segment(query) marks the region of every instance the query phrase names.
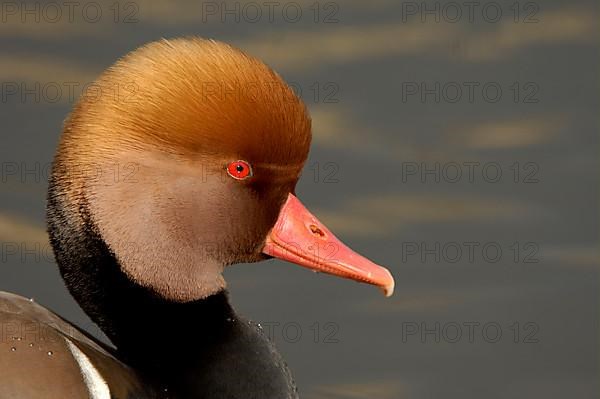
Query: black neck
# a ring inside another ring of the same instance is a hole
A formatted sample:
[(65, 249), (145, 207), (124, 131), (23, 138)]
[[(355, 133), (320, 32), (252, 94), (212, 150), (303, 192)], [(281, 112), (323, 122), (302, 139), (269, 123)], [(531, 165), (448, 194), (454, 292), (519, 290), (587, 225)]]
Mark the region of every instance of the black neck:
[[(73, 296), (91, 318), (113, 342), (122, 356), (129, 362), (145, 368), (158, 367), (169, 363), (177, 353), (170, 348), (163, 348), (161, 343), (170, 342), (175, 346), (179, 343), (200, 342), (209, 344), (221, 334), (228, 321), (236, 317), (224, 291), (202, 300), (181, 303), (165, 300), (154, 292), (131, 281), (122, 271), (116, 258), (101, 237), (85, 206), (79, 207), (78, 223), (69, 222), (73, 215), (51, 195), (49, 199), (49, 232), (61, 274)], [(188, 351), (202, 349), (197, 347), (188, 347)]]
[[(227, 392), (228, 398), (295, 397), (295, 387), (285, 364), (259, 329), (237, 317), (228, 301), (227, 294), (223, 291), (202, 300), (184, 303), (167, 301), (152, 291), (133, 282), (123, 273), (117, 260), (100, 235), (88, 212), (84, 201), (75, 208), (64, 202), (51, 182), (48, 200), (48, 221), (50, 238), (62, 276), (71, 293), (84, 310), (117, 347), (117, 356), (151, 381), (178, 393), (183, 397), (211, 397), (211, 392)], [(265, 379), (255, 379), (258, 372)]]

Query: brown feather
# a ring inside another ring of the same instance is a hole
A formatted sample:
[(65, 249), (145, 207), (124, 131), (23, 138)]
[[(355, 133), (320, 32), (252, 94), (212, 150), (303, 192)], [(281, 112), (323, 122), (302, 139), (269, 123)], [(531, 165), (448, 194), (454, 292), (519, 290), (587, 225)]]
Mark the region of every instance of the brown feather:
[[(223, 288), (222, 268), (227, 264), (262, 259), (260, 249), (266, 235), (275, 222), (281, 205), (295, 185), (308, 154), (311, 137), (311, 122), (304, 104), (276, 73), (260, 61), (226, 44), (197, 38), (186, 38), (150, 43), (124, 57), (106, 71), (85, 93), (66, 122), (53, 169), (52, 184), (58, 203), (70, 210), (71, 223), (81, 223), (83, 211), (89, 212), (101, 235), (120, 262), (124, 272), (133, 280), (158, 292), (168, 298), (185, 301), (207, 296)], [(226, 163), (240, 159), (249, 161), (255, 174), (247, 181), (236, 181), (224, 175)], [(132, 173), (132, 182), (127, 181), (129, 169)], [(206, 258), (208, 248), (213, 255)]]

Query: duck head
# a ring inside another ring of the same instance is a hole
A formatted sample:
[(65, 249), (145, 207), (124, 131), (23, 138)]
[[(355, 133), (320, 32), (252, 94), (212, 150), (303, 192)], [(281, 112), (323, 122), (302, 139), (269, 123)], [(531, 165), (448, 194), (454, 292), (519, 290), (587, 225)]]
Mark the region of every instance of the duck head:
[(141, 48), (121, 59), (88, 88), (66, 123), (53, 168), (50, 202), (60, 205), (49, 208), (51, 225), (60, 211), (62, 223), (70, 218), (75, 225), (85, 219), (114, 255), (123, 273), (132, 281), (171, 301), (184, 302), (205, 298), (224, 289), (223, 269), (228, 265), (276, 257), (311, 269), (375, 285), (391, 296), (395, 282), (389, 272), (346, 247), (314, 216), (299, 202), (294, 190), (308, 153), (311, 139), (311, 122), (304, 104), (275, 72), (258, 60), (223, 43), (193, 38), (155, 42)]

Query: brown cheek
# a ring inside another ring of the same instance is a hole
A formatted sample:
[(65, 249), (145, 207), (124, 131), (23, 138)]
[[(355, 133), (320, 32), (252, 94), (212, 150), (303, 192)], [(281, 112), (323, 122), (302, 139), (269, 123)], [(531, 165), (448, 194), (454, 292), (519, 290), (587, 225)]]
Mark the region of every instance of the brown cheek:
[(230, 203), (231, 215), (235, 221), (233, 236), (240, 244), (242, 241), (246, 251), (255, 253), (260, 251), (268, 233), (276, 222), (279, 212), (279, 201), (274, 197), (272, 193), (260, 192), (256, 192), (252, 187), (240, 185), (236, 190), (238, 195), (234, 195)]
[(260, 181), (252, 182), (251, 189), (255, 194), (261, 206), (265, 213), (263, 216), (267, 224), (271, 225), (274, 224), (279, 214), (279, 212), (289, 193), (293, 191), (295, 184), (280, 182), (271, 182), (263, 180), (258, 180)]

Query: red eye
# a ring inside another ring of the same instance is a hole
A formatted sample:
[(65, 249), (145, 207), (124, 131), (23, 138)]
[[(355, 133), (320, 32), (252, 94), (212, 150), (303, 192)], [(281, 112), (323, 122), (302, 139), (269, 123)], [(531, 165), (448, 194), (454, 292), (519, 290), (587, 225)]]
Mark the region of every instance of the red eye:
[(227, 173), (235, 179), (242, 180), (252, 176), (252, 170), (250, 164), (243, 160), (239, 160), (229, 163), (227, 166)]

